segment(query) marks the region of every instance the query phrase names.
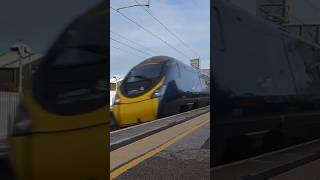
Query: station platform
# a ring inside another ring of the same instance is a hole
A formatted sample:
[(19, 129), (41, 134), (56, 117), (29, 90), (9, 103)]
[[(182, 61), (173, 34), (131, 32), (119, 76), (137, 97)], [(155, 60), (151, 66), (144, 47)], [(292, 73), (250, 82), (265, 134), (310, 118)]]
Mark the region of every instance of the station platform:
[(206, 107), (205, 107), (193, 110), (179, 114), (163, 118), (138, 125), (110, 132), (110, 147), (111, 151), (112, 151), (118, 148), (136, 141), (143, 138), (147, 137), (151, 135), (169, 128), (181, 123), (185, 122), (195, 117), (210, 111), (210, 107), (208, 106)]
[(228, 164), (216, 167), (211, 170), (211, 175), (213, 179), (218, 180), (257, 180), (255, 179), (264, 180), (291, 180), (314, 179), (320, 179), (320, 138), (309, 142), (290, 147), (258, 156)]
[(126, 145), (115, 149), (110, 154), (110, 166), (111, 170), (110, 179), (140, 179), (191, 179), (210, 179), (210, 113), (203, 111), (201, 113), (192, 118), (180, 123)]

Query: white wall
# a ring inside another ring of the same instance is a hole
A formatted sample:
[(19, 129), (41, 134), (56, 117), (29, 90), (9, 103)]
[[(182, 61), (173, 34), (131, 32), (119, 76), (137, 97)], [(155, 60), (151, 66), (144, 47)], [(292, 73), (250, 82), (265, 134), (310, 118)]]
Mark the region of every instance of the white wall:
[(6, 92), (0, 92), (0, 141), (4, 140), (7, 137), (8, 131), (9, 120), (13, 121), (15, 117), (16, 111), (20, 98), (18, 93)]

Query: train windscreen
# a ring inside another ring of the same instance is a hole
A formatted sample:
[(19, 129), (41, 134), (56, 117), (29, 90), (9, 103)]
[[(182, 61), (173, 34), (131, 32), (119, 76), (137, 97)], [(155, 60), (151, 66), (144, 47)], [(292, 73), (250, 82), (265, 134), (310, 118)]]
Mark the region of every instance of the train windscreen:
[(145, 93), (158, 83), (161, 77), (162, 70), (164, 65), (160, 63), (151, 63), (147, 64), (143, 64), (136, 67), (131, 70), (127, 76), (123, 84), (122, 89), (121, 89), (123, 94), (128, 97), (136, 97), (141, 95)]

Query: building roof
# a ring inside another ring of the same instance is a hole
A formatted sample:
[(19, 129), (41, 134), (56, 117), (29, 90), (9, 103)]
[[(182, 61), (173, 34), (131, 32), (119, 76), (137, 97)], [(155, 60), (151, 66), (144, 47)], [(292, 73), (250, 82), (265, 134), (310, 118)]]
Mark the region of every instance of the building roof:
[(40, 54), (35, 54), (35, 53), (27, 55), (28, 56), (22, 57), (21, 57), (18, 51), (9, 51), (9, 52), (2, 54), (0, 54), (0, 68), (18, 68), (20, 65), (20, 60), (22, 63), (22, 65), (28, 64), (37, 60), (38, 60), (44, 56)]
[(115, 75), (110, 79), (110, 83), (116, 83), (122, 81), (122, 78), (120, 76), (116, 75)]

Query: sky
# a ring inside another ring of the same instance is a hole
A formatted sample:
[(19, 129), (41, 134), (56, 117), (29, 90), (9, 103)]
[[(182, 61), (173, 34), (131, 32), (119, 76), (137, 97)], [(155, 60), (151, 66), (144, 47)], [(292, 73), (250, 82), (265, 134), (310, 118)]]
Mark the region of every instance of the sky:
[(65, 27), (69, 23), (79, 15), (89, 9), (96, 4), (103, 1), (101, 0), (29, 0), (25, 1), (17, 0), (1, 0), (0, 11), (0, 54), (8, 51), (8, 47), (19, 40), (22, 40), (32, 48), (34, 52), (43, 54), (47, 51), (51, 44), (57, 37)]
[[(34, 52), (40, 53), (44, 54), (66, 25), (78, 16), (102, 0), (30, 0), (26, 1), (16, 0), (1, 0), (0, 13), (0, 54), (7, 51), (9, 46), (21, 39), (32, 48)], [(201, 62), (201, 66), (205, 68), (209, 67), (210, 51), (209, 53), (210, 41), (210, 0), (150, 0), (151, 4), (148, 10), (154, 15), (187, 44), (200, 55)], [(111, 20), (110, 26), (112, 31), (140, 44), (151, 49), (153, 55), (166, 55), (174, 57), (188, 64), (189, 64), (189, 59), (165, 45), (164, 43), (145, 32), (135, 25), (125, 19), (118, 14), (110, 10)], [(118, 49), (111, 48), (111, 75), (117, 74), (123, 76), (135, 65), (152, 55), (143, 54), (113, 41), (110, 44)], [(122, 13), (135, 20), (149, 30), (158, 35), (191, 58), (198, 57), (167, 32), (140, 7), (135, 7), (121, 10)], [(290, 14), (297, 17), (307, 24), (320, 24), (320, 0), (290, 0)], [(255, 14), (255, 0), (229, 0)], [(135, 4), (135, 0), (110, 0), (111, 7), (117, 8)], [(112, 33), (111, 37), (125, 43), (144, 51), (149, 51), (125, 40)], [(148, 0), (137, 0), (143, 5)], [(291, 23), (298, 23), (291, 18)]]
[[(111, 47), (110, 50), (110, 76), (115, 75), (119, 75), (123, 77), (127, 74), (130, 69), (147, 58), (157, 55), (164, 55), (173, 57), (187, 64), (190, 64), (189, 60), (200, 56), (201, 68), (209, 68), (210, 64), (210, 0), (150, 0), (150, 8), (145, 7), (172, 32), (180, 38), (188, 47), (185, 47), (182, 43), (169, 33), (141, 7), (135, 7), (118, 10), (141, 25), (149, 31), (166, 41), (172, 46), (182, 52), (182, 54), (178, 52), (161, 41), (143, 30), (138, 26), (124, 18), (117, 12), (110, 10), (110, 27), (111, 31), (110, 36), (113, 40), (110, 40)], [(115, 9), (136, 4), (135, 0), (111, 0), (110, 5)], [(146, 4), (148, 0), (138, 0), (139, 4)], [(138, 49), (138, 51), (124, 45), (119, 42), (129, 45), (134, 48)], [(138, 45), (129, 41), (140, 43)], [(126, 39), (122, 38), (123, 35)]]

